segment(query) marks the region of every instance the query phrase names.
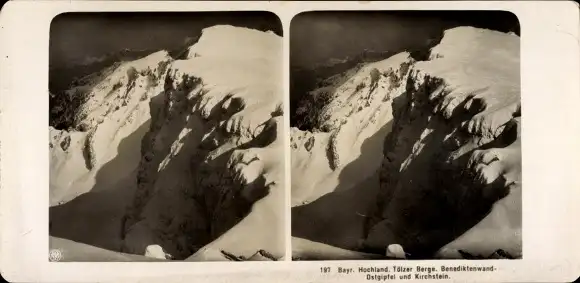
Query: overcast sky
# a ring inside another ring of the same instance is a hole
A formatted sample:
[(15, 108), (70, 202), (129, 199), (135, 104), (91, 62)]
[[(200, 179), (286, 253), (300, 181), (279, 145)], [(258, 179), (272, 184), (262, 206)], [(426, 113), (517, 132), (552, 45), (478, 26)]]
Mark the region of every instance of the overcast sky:
[(309, 12), (298, 15), (292, 21), (290, 30), (291, 54), (291, 64), (298, 66), (306, 66), (327, 61), (330, 58), (342, 58), (359, 54), (365, 49), (380, 51), (390, 51), (399, 52), (424, 45), (432, 38), (439, 36), (445, 29), (464, 25), (509, 31), (513, 31), (519, 34), (519, 24), (515, 15), (507, 12), (481, 11), (470, 12), (466, 11), (451, 12), (441, 11), (425, 12), (421, 11), (395, 12)]
[[(299, 14), (292, 21), (290, 29), (291, 64), (306, 66), (326, 61), (331, 58), (342, 58), (359, 54), (364, 49), (399, 52), (424, 45), (431, 39), (440, 35), (444, 30), (452, 27), (465, 25), (519, 32), (519, 23), (513, 14), (505, 12), (479, 11), (469, 12), (465, 11), (451, 12), (440, 11), (426, 12), (421, 11), (395, 12), (376, 11), (378, 12), (312, 12)], [(134, 49), (170, 49), (180, 46), (186, 38), (198, 36), (203, 28), (218, 24), (228, 24), (273, 31), (280, 35), (282, 31), (279, 19), (273, 14), (265, 12), (228, 12), (136, 13), (77, 13), (63, 14), (54, 19), (51, 25), (50, 46), (50, 62), (53, 68), (119, 51), (125, 48)]]
[(280, 35), (282, 30), (280, 20), (273, 14), (266, 12), (215, 12), (149, 13), (73, 13), (60, 15), (54, 19), (51, 25), (50, 44), (50, 62), (54, 67), (91, 57), (98, 57), (111, 52), (116, 52), (125, 48), (134, 49), (168, 49), (175, 48), (183, 44), (185, 38), (198, 36), (203, 28), (219, 24), (228, 24), (264, 30), (271, 30)]

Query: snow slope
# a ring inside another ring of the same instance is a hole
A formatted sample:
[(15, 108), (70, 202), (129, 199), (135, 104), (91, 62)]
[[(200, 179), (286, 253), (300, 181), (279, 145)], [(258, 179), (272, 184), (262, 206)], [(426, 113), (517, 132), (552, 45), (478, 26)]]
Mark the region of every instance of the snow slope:
[(126, 254), (108, 250), (99, 248), (89, 245), (75, 242), (70, 240), (53, 237), (49, 237), (49, 241), (51, 249), (58, 250), (60, 254), (59, 262), (72, 262), (95, 261), (103, 262), (110, 261), (122, 262), (139, 261), (160, 261), (162, 260), (138, 255)]
[[(120, 64), (83, 80), (83, 84), (68, 91), (77, 106), (63, 115), (73, 127), (68, 132), (51, 129), (51, 205), (62, 204), (51, 209), (53, 230), (64, 230), (67, 223), (84, 222), (88, 219), (109, 222), (99, 228), (111, 233), (94, 231), (94, 235), (75, 235), (65, 238), (89, 238), (91, 244), (118, 251), (143, 255), (148, 246), (158, 245), (177, 259), (185, 259), (207, 244), (250, 259), (258, 250), (264, 249), (278, 258), (283, 257), (280, 214), (283, 208), (282, 132), (281, 38), (275, 34), (231, 26), (215, 26), (204, 29), (198, 42), (189, 48), (188, 56), (183, 60), (174, 60), (163, 50), (141, 59)], [(240, 245), (243, 235), (227, 236), (232, 227), (239, 233), (250, 233), (254, 236)], [(257, 242), (256, 231), (263, 232), (269, 241)], [(114, 195), (123, 195), (122, 199), (113, 198), (105, 205), (96, 203)], [(60, 145), (67, 137), (71, 137), (69, 146), (64, 151)], [(97, 212), (88, 212), (86, 202), (92, 202)], [(73, 203), (86, 195), (84, 205)], [(60, 237), (76, 233), (69, 231)], [(77, 211), (87, 211), (79, 216)]]
[(331, 258), (335, 260), (345, 259), (348, 260), (358, 260), (381, 259), (385, 258), (376, 254), (368, 254), (339, 248), (329, 245), (300, 238), (294, 237), (292, 239), (292, 250), (293, 260), (323, 260)]

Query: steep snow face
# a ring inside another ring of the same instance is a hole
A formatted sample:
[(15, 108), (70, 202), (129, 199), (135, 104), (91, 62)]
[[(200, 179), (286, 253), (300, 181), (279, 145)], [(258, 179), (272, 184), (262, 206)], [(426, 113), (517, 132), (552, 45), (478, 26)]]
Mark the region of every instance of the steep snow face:
[[(233, 189), (234, 191), (220, 192), (222, 200), (213, 209), (213, 216), (216, 221), (212, 228), (212, 235), (220, 236), (186, 259), (190, 261), (213, 260), (224, 260), (223, 251), (244, 258), (254, 258), (256, 252), (261, 253), (265, 252), (270, 259), (280, 259), (284, 254), (284, 218), (285, 194), (283, 182), (284, 178), (284, 166), (280, 157), (284, 155), (284, 122), (282, 116), (276, 116), (265, 122), (264, 128), (255, 139), (233, 150), (226, 164), (230, 171), (221, 176), (225, 178), (233, 178), (233, 185), (221, 189)], [(205, 189), (214, 187), (216, 181), (210, 178), (216, 178), (211, 174), (200, 174), (200, 180), (207, 183)], [(250, 213), (239, 221), (239, 217), (247, 213), (248, 205), (253, 203)]]
[[(282, 233), (283, 191), (283, 125), (282, 121), (281, 38), (273, 34), (228, 26), (215, 26), (205, 29), (197, 44), (191, 47), (187, 59), (174, 61), (169, 65), (162, 94), (151, 100), (151, 125), (142, 142), (138, 179), (138, 188), (124, 227), (125, 235), (124, 250), (131, 253), (142, 254), (147, 246), (157, 244), (177, 259), (184, 259), (199, 250), (190, 260), (227, 260), (221, 250), (239, 257), (250, 258), (263, 248), (276, 259), (282, 257), (284, 248)], [(208, 255), (216, 250), (216, 256)]]
[(345, 190), (373, 175), (380, 166), (382, 159), (380, 154), (363, 154), (362, 148), (365, 147), (365, 152), (381, 153), (382, 141), (390, 130), (390, 122), (392, 118), (391, 100), (402, 94), (405, 90), (404, 86), (408, 73), (408, 68), (413, 62), (408, 53), (402, 53), (388, 59), (358, 66), (352, 69), (324, 80), (321, 87), (308, 94), (313, 98), (323, 97), (324, 102), (320, 110), (316, 105), (304, 104), (298, 111), (308, 112), (316, 127), (314, 132), (302, 131), (297, 128), (291, 129), (292, 189), (292, 206), (304, 205), (317, 199), (323, 195), (336, 190)]
[(459, 257), (459, 250), (470, 254), (487, 257), (499, 248), (517, 257), (521, 255), (521, 175), (519, 37), (515, 35), (467, 27), (446, 30), (440, 45), (433, 48), (429, 61), (418, 62), (412, 66), (406, 92), (393, 100), (394, 117), (393, 128), (384, 145), (385, 155), (381, 171), (381, 188), (375, 212), (368, 223), (369, 231), (365, 244), (367, 248), (383, 252), (390, 244), (401, 244), (412, 257)]

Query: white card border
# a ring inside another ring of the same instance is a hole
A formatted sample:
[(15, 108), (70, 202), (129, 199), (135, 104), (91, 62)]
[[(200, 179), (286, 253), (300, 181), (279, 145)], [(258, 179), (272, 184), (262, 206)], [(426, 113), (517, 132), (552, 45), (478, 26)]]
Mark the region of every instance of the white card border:
[[(524, 209), (523, 226), (524, 259), (511, 261), (461, 261), (472, 266), (494, 264), (500, 270), (492, 273), (453, 273), (453, 281), (502, 281), (506, 282), (573, 281), (580, 273), (580, 228), (573, 224), (580, 213), (579, 198), (580, 122), (580, 97), (579, 16), (577, 4), (571, 1), (473, 1), (337, 2), (255, 2), (115, 1), (17, 1), (7, 3), (0, 13), (0, 125), (1, 129), (0, 178), (0, 271), (7, 280), (44, 282), (145, 281), (222, 281), (341, 282), (366, 281), (363, 274), (347, 275), (324, 275), (319, 272), (321, 266), (339, 267), (384, 266), (386, 261), (253, 262), (225, 263), (212, 262), (130, 263), (51, 263), (47, 261), (48, 243), (48, 157), (46, 144), (48, 117), (48, 71), (48, 34), (51, 18), (64, 11), (191, 11), (262, 10), (275, 12), (284, 24), (285, 102), (288, 102), (289, 26), (292, 16), (300, 12), (312, 10), (506, 10), (517, 15), (521, 28), (521, 48), (523, 164)], [(400, 265), (438, 265), (457, 261), (403, 261)], [(286, 187), (290, 188), (290, 175), (287, 169)]]

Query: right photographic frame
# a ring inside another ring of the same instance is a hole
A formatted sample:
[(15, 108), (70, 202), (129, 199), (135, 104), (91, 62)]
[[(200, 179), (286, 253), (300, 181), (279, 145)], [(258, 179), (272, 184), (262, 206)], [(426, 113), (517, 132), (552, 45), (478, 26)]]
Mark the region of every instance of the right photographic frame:
[(501, 11), (312, 11), (295, 15), (290, 26), (290, 96), (291, 208), (292, 260), (442, 259), (522, 259), (521, 105), (520, 82), (520, 24), (514, 13)]

